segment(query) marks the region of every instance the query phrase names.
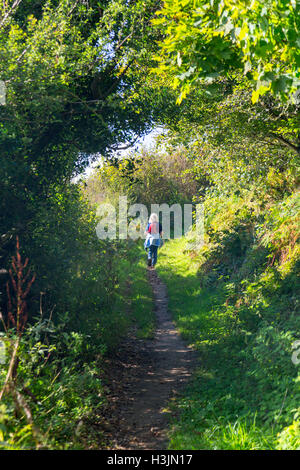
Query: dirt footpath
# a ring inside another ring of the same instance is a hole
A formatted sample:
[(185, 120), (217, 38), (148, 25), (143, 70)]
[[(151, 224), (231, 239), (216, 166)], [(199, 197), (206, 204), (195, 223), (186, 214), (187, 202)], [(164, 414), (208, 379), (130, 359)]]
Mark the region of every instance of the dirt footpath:
[(196, 360), (196, 354), (185, 345), (175, 328), (168, 310), (168, 303), (166, 287), (160, 280), (155, 270), (148, 270), (149, 281), (153, 289), (157, 327), (154, 340), (138, 340), (132, 336), (124, 341), (114, 362), (114, 369), (111, 374), (111, 404), (113, 411), (111, 421), (113, 428), (111, 433), (112, 441), (111, 449), (139, 449), (162, 450), (167, 448), (168, 444), (167, 430), (168, 426), (168, 414), (164, 410), (170, 400), (188, 380)]

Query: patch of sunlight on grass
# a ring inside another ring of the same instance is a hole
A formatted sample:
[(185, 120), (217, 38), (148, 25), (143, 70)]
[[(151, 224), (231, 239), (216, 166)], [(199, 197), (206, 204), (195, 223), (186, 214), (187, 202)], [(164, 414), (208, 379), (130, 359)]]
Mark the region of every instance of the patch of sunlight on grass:
[(138, 338), (152, 338), (155, 330), (155, 316), (153, 304), (152, 290), (147, 278), (145, 252), (141, 244), (137, 243), (132, 246), (131, 253), (132, 260), (130, 262), (123, 258), (120, 270), (124, 272), (123, 279), (123, 284), (127, 285), (127, 289), (123, 287), (123, 308), (127, 308), (130, 313), (130, 317), (137, 329), (136, 334)]

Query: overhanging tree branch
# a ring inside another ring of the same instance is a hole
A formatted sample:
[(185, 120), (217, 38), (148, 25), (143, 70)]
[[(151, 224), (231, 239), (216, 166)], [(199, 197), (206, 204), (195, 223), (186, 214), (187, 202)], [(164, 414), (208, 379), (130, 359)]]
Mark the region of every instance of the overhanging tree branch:
[(295, 151), (299, 154), (300, 154), (300, 145), (297, 145), (291, 142), (284, 137), (278, 134), (274, 133), (270, 133), (270, 135), (290, 148)]
[(135, 140), (127, 145), (122, 146), (112, 147), (112, 150), (115, 151), (125, 150), (131, 147), (136, 143), (140, 136), (139, 135), (134, 139)]
[(9, 10), (7, 11), (6, 12), (1, 20), (0, 24), (0, 28), (2, 28), (13, 12), (13, 11), (17, 9), (22, 0), (15, 0), (13, 4)]
[(124, 69), (119, 75), (117, 79), (115, 80), (111, 86), (106, 92), (103, 97), (104, 100), (114, 91), (120, 82), (122, 78), (126, 73), (132, 64), (134, 63), (135, 59), (131, 59), (128, 63)]

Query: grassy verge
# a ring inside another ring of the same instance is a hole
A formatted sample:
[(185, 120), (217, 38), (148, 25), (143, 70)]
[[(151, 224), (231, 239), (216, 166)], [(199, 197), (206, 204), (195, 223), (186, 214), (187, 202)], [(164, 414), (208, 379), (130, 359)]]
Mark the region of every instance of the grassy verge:
[(136, 327), (136, 334), (138, 338), (152, 338), (155, 330), (155, 316), (153, 306), (152, 290), (147, 278), (146, 263), (146, 256), (141, 243), (133, 243), (130, 249), (128, 256), (123, 258), (120, 262), (120, 277), (123, 287), (121, 291), (120, 304), (124, 304), (122, 308), (128, 311), (131, 319), (132, 324)]
[[(141, 245), (133, 243), (118, 252), (115, 290), (111, 295), (107, 309), (104, 304), (96, 317), (97, 310), (91, 299), (91, 309), (95, 309), (95, 314), (82, 319), (81, 328), (74, 330), (70, 324), (68, 313), (62, 314), (57, 326), (48, 318), (39, 317), (36, 322), (28, 326), (21, 339), (18, 355), (18, 389), (24, 397), (30, 410), (35, 427), (39, 429), (40, 434), (37, 438), (32, 425), (27, 422), (24, 415), (16, 407), (11, 395), (5, 395), (0, 405), (0, 449), (34, 449), (39, 448), (68, 450), (73, 449), (99, 449), (106, 447), (106, 435), (103, 416), (103, 411), (107, 405), (103, 366), (105, 358), (114, 350), (130, 328), (134, 327), (137, 337), (148, 338), (152, 336), (155, 326), (152, 298), (152, 292), (146, 277), (145, 258)], [(4, 383), (9, 361), (1, 365), (0, 374), (0, 391)], [(87, 289), (86, 294), (87, 305), (89, 300), (89, 293)]]
[[(168, 289), (170, 310), (183, 338), (199, 352), (199, 366), (191, 382), (182, 396), (171, 405), (174, 416), (170, 433), (170, 449), (241, 449), (245, 450), (268, 449), (300, 449), (299, 401), (300, 393), (296, 367), (292, 364), (290, 346), (292, 339), (289, 329), (294, 330), (299, 323), (293, 315), (283, 323), (278, 312), (288, 306), (287, 299), (282, 295), (286, 286), (283, 279), (274, 287), (271, 275), (259, 293), (265, 296), (258, 309), (256, 302), (257, 294), (246, 306), (236, 299), (233, 294), (235, 285), (232, 278), (220, 276), (207, 283), (202, 283), (199, 274), (199, 260), (193, 258), (186, 250), (186, 241), (183, 239), (167, 242), (159, 253), (158, 272)], [(266, 301), (267, 292), (271, 293), (271, 300)]]

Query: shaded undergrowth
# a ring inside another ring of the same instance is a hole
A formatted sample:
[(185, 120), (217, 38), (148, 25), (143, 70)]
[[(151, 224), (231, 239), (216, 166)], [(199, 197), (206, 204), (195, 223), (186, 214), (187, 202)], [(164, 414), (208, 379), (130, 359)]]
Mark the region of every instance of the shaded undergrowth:
[[(145, 263), (140, 246), (134, 243), (129, 243), (122, 253), (115, 268), (116, 280), (115, 288), (111, 293), (107, 309), (99, 308), (98, 318), (96, 306), (91, 313), (91, 318), (82, 318), (79, 326), (70, 322), (68, 312), (58, 314), (59, 322), (55, 324), (50, 317), (36, 316), (24, 331), (18, 346), (17, 375), (15, 379), (16, 388), (21, 396), (26, 397), (27, 408), (32, 415), (33, 423), (28, 423), (26, 416), (16, 405), (10, 394), (5, 394), (0, 405), (0, 448), (8, 450), (44, 448), (49, 449), (99, 449), (107, 447), (107, 435), (105, 426), (108, 389), (105, 378), (105, 359), (114, 353), (123, 337), (133, 328), (137, 336), (145, 338), (152, 336), (155, 325), (152, 300), (152, 292), (146, 277)], [(0, 386), (4, 384), (9, 364), (9, 347), (7, 347), (6, 361), (2, 359), (0, 375)], [(41, 435), (38, 443), (34, 434), (34, 427), (40, 428)], [(13, 339), (14, 332), (12, 330), (9, 337)]]

